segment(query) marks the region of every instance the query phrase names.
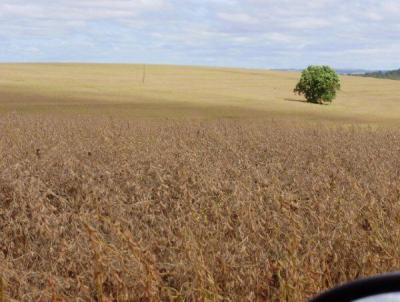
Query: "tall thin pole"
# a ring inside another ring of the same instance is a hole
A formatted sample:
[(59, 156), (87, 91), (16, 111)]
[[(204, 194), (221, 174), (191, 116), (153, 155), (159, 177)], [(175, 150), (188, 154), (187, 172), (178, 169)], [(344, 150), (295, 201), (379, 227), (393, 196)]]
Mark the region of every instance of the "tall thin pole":
[(142, 83), (144, 84), (145, 83), (146, 75), (146, 66), (144, 63), (143, 68), (143, 72)]

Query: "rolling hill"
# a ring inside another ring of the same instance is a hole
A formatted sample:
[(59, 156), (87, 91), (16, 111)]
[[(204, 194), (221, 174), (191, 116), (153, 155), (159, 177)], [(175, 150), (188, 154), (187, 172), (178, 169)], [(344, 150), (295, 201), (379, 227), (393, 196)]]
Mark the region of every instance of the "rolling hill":
[(362, 76), (368, 77), (379, 78), (383, 79), (400, 80), (400, 69), (396, 70), (386, 71), (381, 71), (366, 73)]
[(341, 76), (342, 90), (332, 105), (322, 106), (305, 103), (303, 98), (293, 94), (293, 89), (299, 78), (299, 73), (261, 70), (150, 65), (146, 67), (146, 78), (143, 84), (143, 65), (81, 64), (1, 64), (0, 69), (0, 114), (9, 112), (61, 114), (96, 114), (120, 117), (177, 118), (278, 118), (356, 123), (386, 123), (397, 122), (400, 115), (400, 83), (352, 76)]
[(400, 266), (399, 150), (400, 82), (348, 76), (342, 76), (342, 90), (334, 104), (327, 106), (310, 104), (291, 93), (300, 73), (256, 70), (162, 66), (146, 66), (146, 78), (143, 82), (144, 65), (111, 65), (19, 64), (0, 67), (0, 301), (182, 301), (306, 301), (324, 290), (357, 278), (395, 270)]

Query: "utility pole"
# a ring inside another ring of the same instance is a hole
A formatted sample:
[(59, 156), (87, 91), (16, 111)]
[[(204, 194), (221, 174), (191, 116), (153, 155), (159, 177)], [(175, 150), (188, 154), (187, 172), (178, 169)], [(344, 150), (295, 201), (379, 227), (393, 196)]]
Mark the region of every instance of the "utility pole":
[(146, 83), (145, 82), (146, 76), (146, 64), (143, 64), (143, 69), (142, 84)]

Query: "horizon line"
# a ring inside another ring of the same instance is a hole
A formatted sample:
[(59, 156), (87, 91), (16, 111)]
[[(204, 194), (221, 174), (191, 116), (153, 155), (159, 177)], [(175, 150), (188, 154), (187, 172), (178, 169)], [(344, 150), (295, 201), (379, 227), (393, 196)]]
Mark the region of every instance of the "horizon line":
[[(122, 62), (80, 61), (0, 61), (1, 65), (13, 64), (18, 65), (28, 64), (37, 65), (79, 65), (139, 65), (162, 66), (194, 67), (215, 68), (239, 69), (260, 70), (283, 71), (300, 71), (307, 68), (309, 65), (302, 67), (252, 67), (225, 65), (213, 65), (191, 64), (182, 64), (162, 63), (130, 62)], [(384, 68), (380, 69), (357, 68), (343, 67), (335, 67), (331, 65), (325, 64), (310, 64), (313, 65), (327, 65), (331, 67), (336, 70), (361, 71), (371, 72), (372, 71), (388, 71), (397, 70), (395, 66), (393, 69), (388, 69)]]

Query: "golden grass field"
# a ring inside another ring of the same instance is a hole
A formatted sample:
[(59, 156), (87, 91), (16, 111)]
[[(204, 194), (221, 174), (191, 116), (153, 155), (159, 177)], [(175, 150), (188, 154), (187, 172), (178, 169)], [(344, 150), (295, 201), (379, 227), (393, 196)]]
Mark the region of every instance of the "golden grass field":
[(0, 65), (0, 301), (304, 301), (325, 289), (356, 278), (400, 269), (400, 175), (399, 82), (342, 76), (343, 90), (333, 105), (322, 106), (305, 103), (291, 92), (300, 74), (263, 71), (162, 66), (147, 66), (147, 78), (143, 85), (141, 66), (115, 65)]
[(164, 66), (146, 66), (146, 79), (143, 85), (143, 65), (27, 64), (1, 64), (0, 69), (0, 112), (16, 111), (20, 112), (81, 113), (93, 113), (133, 117), (203, 118), (258, 117), (286, 118), (302, 120), (335, 121), (350, 123), (398, 123), (400, 114), (400, 82), (396, 81), (342, 76), (342, 90), (332, 106), (320, 106), (304, 103), (302, 98), (293, 94), (293, 89), (299, 78), (298, 73), (235, 69)]

